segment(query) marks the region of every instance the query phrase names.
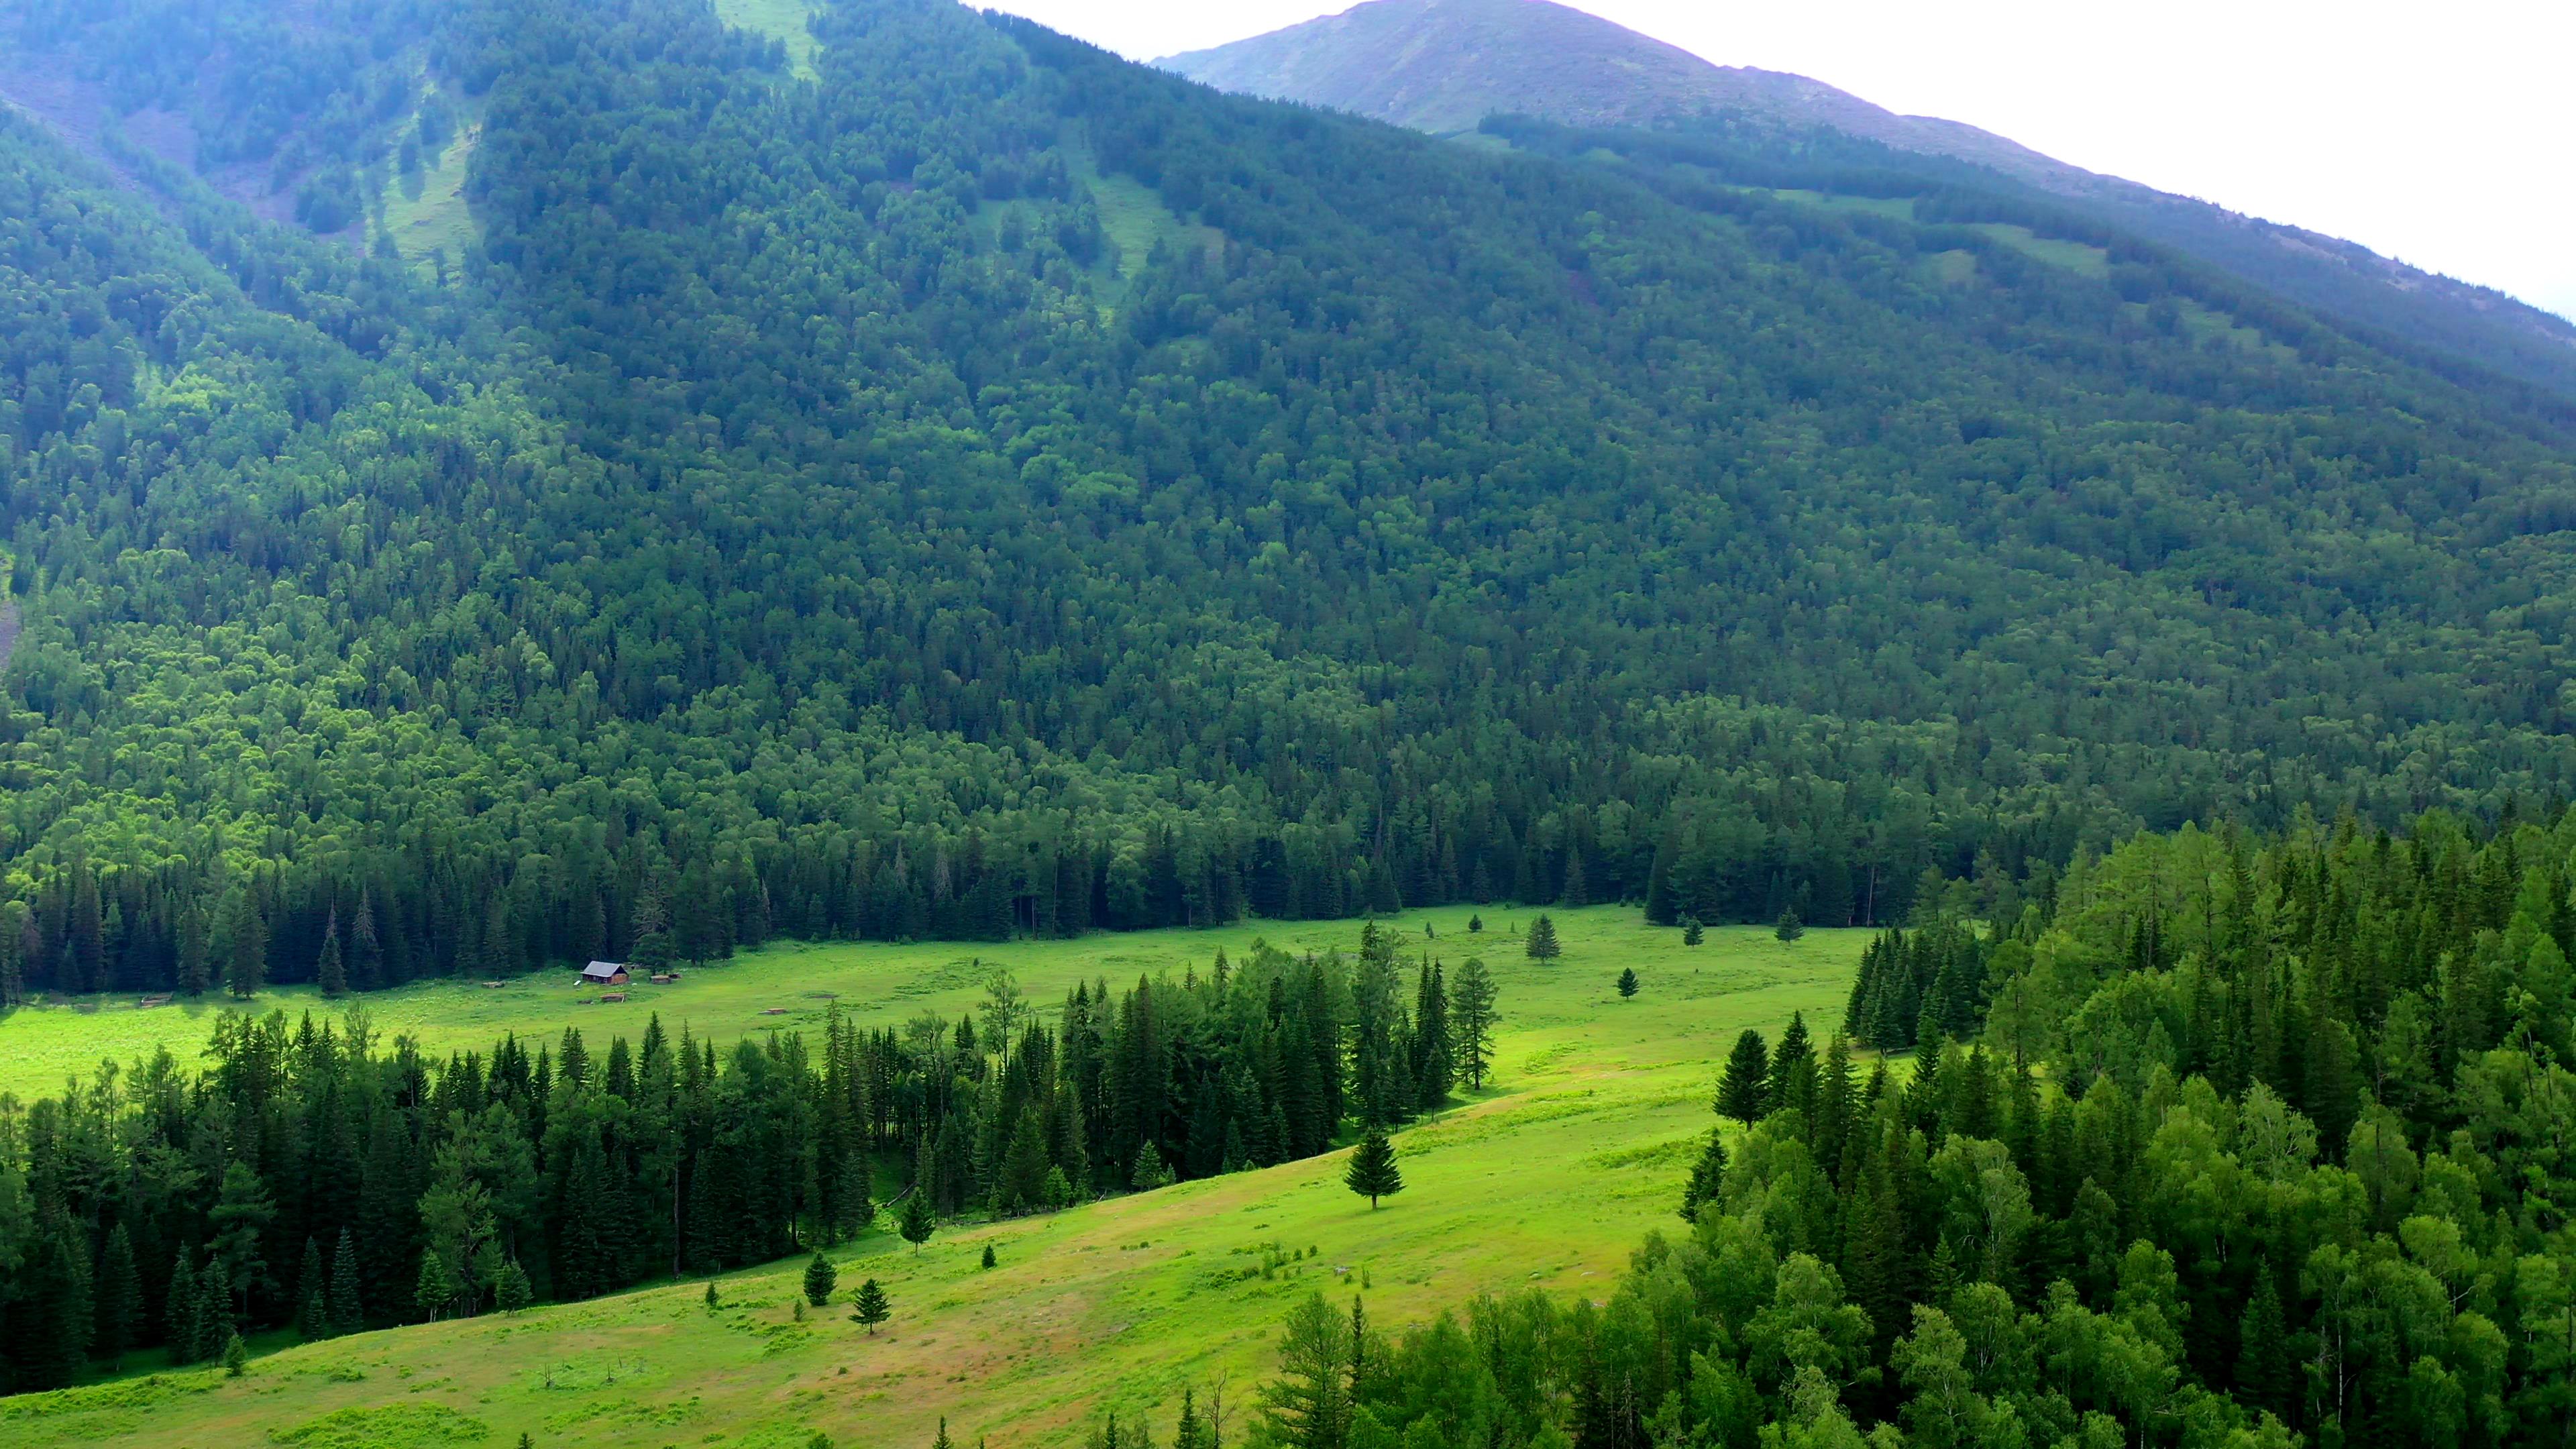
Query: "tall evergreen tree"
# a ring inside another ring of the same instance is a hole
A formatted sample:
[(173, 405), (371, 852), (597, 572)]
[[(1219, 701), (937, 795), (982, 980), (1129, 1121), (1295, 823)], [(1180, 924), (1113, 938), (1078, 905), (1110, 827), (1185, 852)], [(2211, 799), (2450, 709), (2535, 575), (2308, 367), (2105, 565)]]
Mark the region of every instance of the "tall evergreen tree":
[(331, 1266), (328, 1296), (328, 1311), (332, 1331), (338, 1335), (364, 1331), (365, 1319), (359, 1263), (349, 1229), (344, 1226), (340, 1231)]
[(337, 914), (334, 906), (327, 919), (325, 936), (316, 967), (316, 982), (323, 996), (335, 999), (346, 994), (348, 984), (337, 922)]
[(1750, 1127), (1768, 1113), (1770, 1100), (1769, 1053), (1761, 1032), (1747, 1028), (1739, 1034), (1722, 1072), (1713, 1110)]
[(877, 1326), (890, 1318), (890, 1303), (888, 1297), (876, 1279), (869, 1277), (853, 1293), (853, 1320), (864, 1325), (872, 1337)]
[(235, 997), (245, 999), (255, 994), (265, 982), (268, 931), (248, 883), (236, 887), (226, 898), (222, 929), (226, 989)]
[(1400, 1192), (1403, 1185), (1392, 1143), (1382, 1130), (1371, 1130), (1354, 1150), (1345, 1173), (1346, 1186), (1354, 1193), (1368, 1198), (1374, 1211), (1380, 1198)]
[(1526, 934), (1525, 953), (1531, 959), (1544, 961), (1558, 958), (1563, 952), (1551, 918), (1542, 913), (1535, 918)]
[(92, 1345), (93, 1353), (110, 1361), (111, 1368), (122, 1369), (125, 1353), (133, 1346), (142, 1310), (142, 1288), (127, 1228), (121, 1221), (109, 1231), (94, 1281), (96, 1327)]
[(1462, 966), (1456, 993), (1454, 1021), (1455, 1054), (1458, 1073), (1465, 1078), (1471, 1090), (1483, 1090), (1493, 1053), (1493, 1036), (1498, 988), (1480, 958), (1470, 957)]

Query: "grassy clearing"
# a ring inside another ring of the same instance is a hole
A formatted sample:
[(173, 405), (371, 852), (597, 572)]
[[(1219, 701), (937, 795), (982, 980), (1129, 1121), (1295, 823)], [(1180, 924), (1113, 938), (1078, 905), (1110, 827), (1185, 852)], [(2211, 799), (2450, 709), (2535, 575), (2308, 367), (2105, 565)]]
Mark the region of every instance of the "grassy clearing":
[(1129, 175), (1103, 171), (1085, 144), (1075, 141), (1065, 147), (1072, 171), (1089, 192), (1115, 253), (1100, 264), (1101, 280), (1113, 282), (1111, 290), (1120, 294), (1141, 273), (1158, 243), (1175, 252), (1194, 247), (1215, 260), (1221, 260), (1226, 237), (1220, 229), (1185, 219), (1171, 209), (1156, 189)]
[(2046, 263), (2092, 278), (2107, 278), (2109, 274), (2109, 255), (2106, 249), (2063, 239), (2041, 237), (2026, 227), (2002, 223), (1976, 223), (1971, 229)]
[(463, 192), (469, 161), (478, 131), (470, 125), (451, 138), (435, 158), (425, 157), (419, 171), (392, 176), (382, 193), (383, 226), (407, 262), (426, 264), (434, 252), (443, 250), (452, 269), (460, 264), (479, 235)]
[[(1482, 954), (1504, 990), (1495, 1089), (1397, 1136), (1407, 1190), (1374, 1212), (1340, 1186), (1341, 1154), (1104, 1202), (1053, 1216), (947, 1228), (916, 1256), (883, 1226), (838, 1254), (844, 1291), (869, 1275), (886, 1285), (896, 1317), (871, 1338), (840, 1307), (794, 1319), (799, 1264), (747, 1271), (721, 1281), (724, 1308), (710, 1314), (694, 1281), (530, 1313), (373, 1333), (264, 1355), (242, 1381), (204, 1369), (10, 1401), (0, 1431), (10, 1444), (510, 1444), (524, 1431), (545, 1447), (709, 1444), (798, 1448), (818, 1429), (842, 1445), (927, 1445), (942, 1414), (959, 1443), (1069, 1445), (1104, 1411), (1152, 1412), (1164, 1434), (1182, 1387), (1228, 1378), (1238, 1410), (1272, 1364), (1268, 1341), (1295, 1296), (1360, 1287), (1383, 1321), (1415, 1320), (1480, 1292), (1532, 1287), (1602, 1296), (1643, 1230), (1667, 1223), (1708, 1110), (1716, 1062), (1741, 1027), (1775, 1029), (1800, 1009), (1823, 1027), (1837, 1020), (1863, 933), (1817, 931), (1786, 947), (1761, 928), (1717, 929), (1695, 950), (1622, 908), (1556, 912), (1566, 955), (1548, 966), (1526, 960), (1513, 933), (1531, 913), (1489, 908), (1487, 934), (1468, 936), (1465, 909), (1408, 914), (1389, 927), (1417, 941), (1430, 920), (1444, 960)], [(980, 948), (845, 946), (775, 949), (685, 980), (700, 1030), (753, 1031), (820, 1009), (802, 990), (841, 989), (843, 1006), (878, 1020), (966, 1004), (983, 975), (971, 958), (1008, 966), (1041, 1002), (1078, 979), (1200, 964), (1261, 934), (1294, 947), (1352, 944), (1358, 926), (1336, 921)], [(526, 1032), (607, 1018), (531, 987), (509, 1002), (403, 992), (412, 1008), (481, 1009), (468, 1038), (487, 1038), (506, 1012)], [(1613, 980), (1632, 965), (1645, 989), (1622, 1002)], [(784, 997), (796, 1004), (783, 1019), (738, 1015)], [(988, 1242), (1001, 1266), (977, 1267)]]
[(798, 79), (813, 80), (819, 77), (813, 61), (819, 47), (808, 26), (813, 7), (804, 0), (715, 0), (715, 13), (724, 24), (779, 40), (786, 48), (792, 74)]

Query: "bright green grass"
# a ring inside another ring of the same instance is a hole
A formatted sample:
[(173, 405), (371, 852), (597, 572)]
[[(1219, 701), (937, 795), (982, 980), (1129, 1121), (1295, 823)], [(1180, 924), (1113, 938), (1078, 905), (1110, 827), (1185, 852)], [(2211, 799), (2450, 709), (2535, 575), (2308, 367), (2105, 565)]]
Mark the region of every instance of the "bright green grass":
[(463, 191), (468, 163), (478, 131), (470, 125), (451, 138), (436, 158), (425, 158), (420, 172), (392, 177), (382, 191), (383, 225), (406, 261), (424, 264), (435, 251), (443, 250), (452, 269), (461, 263), (478, 234)]
[(1214, 258), (1221, 258), (1226, 236), (1220, 229), (1184, 219), (1170, 208), (1157, 190), (1130, 175), (1101, 171), (1087, 146), (1077, 141), (1065, 147), (1075, 174), (1088, 190), (1099, 213), (1105, 234), (1115, 247), (1114, 290), (1120, 292), (1144, 269), (1157, 243), (1176, 251), (1194, 247)]
[(715, 0), (715, 13), (724, 24), (777, 39), (786, 46), (792, 72), (798, 79), (813, 80), (819, 75), (812, 61), (819, 47), (808, 27), (812, 8), (805, 0)]
[[(882, 1227), (838, 1254), (844, 1290), (874, 1275), (893, 1297), (895, 1319), (872, 1338), (847, 1321), (843, 1306), (793, 1322), (797, 1262), (724, 1279), (725, 1308), (710, 1315), (695, 1282), (501, 1317), (395, 1330), (265, 1354), (239, 1382), (203, 1369), (0, 1402), (0, 1441), (29, 1446), (105, 1443), (258, 1446), (286, 1443), (512, 1444), (523, 1431), (545, 1447), (717, 1445), (798, 1449), (819, 1429), (840, 1445), (927, 1445), (942, 1414), (957, 1443), (1069, 1445), (1104, 1411), (1150, 1412), (1165, 1436), (1182, 1387), (1229, 1379), (1228, 1407), (1242, 1413), (1273, 1364), (1269, 1340), (1290, 1301), (1315, 1288), (1341, 1297), (1363, 1281), (1380, 1322), (1414, 1321), (1480, 1292), (1532, 1287), (1602, 1298), (1643, 1231), (1676, 1224), (1672, 1209), (1708, 1113), (1716, 1061), (1744, 1026), (1775, 1030), (1800, 1009), (1822, 1030), (1836, 1023), (1864, 934), (1821, 930), (1785, 947), (1762, 928), (1717, 929), (1695, 950), (1619, 907), (1555, 913), (1566, 954), (1554, 964), (1531, 963), (1499, 928), (1525, 924), (1529, 912), (1492, 908), (1484, 937), (1466, 935), (1466, 909), (1409, 914), (1389, 926), (1411, 941), (1433, 920), (1444, 960), (1483, 954), (1503, 988), (1496, 1090), (1396, 1137), (1407, 1189), (1374, 1212), (1341, 1187), (1342, 1153), (1031, 1219), (945, 1228), (917, 1257)], [(971, 953), (1006, 965), (1042, 1000), (1077, 978), (1199, 963), (1260, 933), (1295, 947), (1353, 942), (1355, 923), (1146, 934), (984, 948), (834, 947), (775, 951), (690, 978), (706, 1027), (756, 1029), (739, 1011), (814, 984), (835, 988), (872, 1020), (964, 1004), (975, 992)], [(448, 1004), (537, 1031), (612, 1009), (479, 1002), (464, 994)], [(1259, 1247), (1318, 1250), (1265, 1281)], [(1636, 967), (1644, 990), (1623, 1002), (1612, 985), (1621, 966)], [(998, 1270), (977, 1269), (985, 1243), (998, 1247)]]
[(2090, 278), (2106, 278), (2109, 274), (2109, 256), (2106, 249), (2067, 240), (2043, 237), (2022, 226), (2000, 223), (1976, 223), (1970, 228), (2042, 261)]

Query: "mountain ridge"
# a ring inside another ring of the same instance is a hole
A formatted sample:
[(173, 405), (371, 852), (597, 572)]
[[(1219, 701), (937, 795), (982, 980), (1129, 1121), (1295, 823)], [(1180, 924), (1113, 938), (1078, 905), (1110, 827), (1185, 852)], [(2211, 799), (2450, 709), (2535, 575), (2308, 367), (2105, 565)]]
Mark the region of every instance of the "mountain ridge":
[(1825, 131), (1978, 166), (2007, 179), (2096, 208), (2120, 223), (2357, 322), (2437, 337), (2446, 349), (2576, 399), (2576, 323), (2497, 290), (2413, 267), (2354, 242), (2077, 167), (1965, 123), (1895, 113), (1812, 78), (1715, 62), (1552, 0), (1366, 0), (1342, 12), (1217, 47), (1162, 57), (1152, 64), (1219, 89), (1322, 106), (1441, 135), (1468, 133), (1493, 114), (1517, 113), (1572, 126), (1650, 128), (1710, 119), (1753, 120), (1793, 147), (1802, 134)]

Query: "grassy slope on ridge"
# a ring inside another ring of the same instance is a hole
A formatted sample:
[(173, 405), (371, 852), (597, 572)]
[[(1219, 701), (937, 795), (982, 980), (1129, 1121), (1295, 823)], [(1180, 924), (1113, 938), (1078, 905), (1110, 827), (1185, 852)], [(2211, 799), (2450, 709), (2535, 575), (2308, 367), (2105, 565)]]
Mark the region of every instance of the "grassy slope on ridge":
[[(1566, 956), (1543, 966), (1492, 934), (1481, 939), (1502, 987), (1497, 1089), (1397, 1135), (1407, 1189), (1374, 1213), (1339, 1182), (1346, 1152), (1104, 1202), (1056, 1215), (944, 1229), (916, 1256), (884, 1224), (838, 1252), (843, 1295), (867, 1275), (884, 1282), (896, 1315), (873, 1339), (847, 1320), (846, 1304), (792, 1318), (802, 1263), (790, 1261), (720, 1279), (725, 1308), (710, 1314), (695, 1280), (594, 1301), (337, 1339), (260, 1358), (241, 1382), (212, 1367), (0, 1402), (0, 1438), (14, 1445), (335, 1443), (511, 1443), (524, 1430), (543, 1446), (702, 1444), (802, 1446), (816, 1429), (846, 1446), (928, 1443), (942, 1414), (958, 1442), (1072, 1443), (1099, 1412), (1151, 1412), (1162, 1437), (1182, 1389), (1227, 1374), (1238, 1410), (1272, 1366), (1267, 1339), (1295, 1295), (1367, 1281), (1370, 1310), (1387, 1322), (1419, 1319), (1479, 1292), (1528, 1287), (1603, 1294), (1641, 1232), (1667, 1221), (1708, 1113), (1715, 1064), (1737, 1029), (1836, 1019), (1864, 934), (1820, 931), (1789, 947), (1757, 928), (1718, 930), (1696, 951), (1614, 907), (1559, 914)], [(1131, 969), (1135, 961), (1076, 961), (1063, 946), (988, 947), (1037, 996), (1094, 968)], [(1206, 960), (1224, 933), (1167, 934), (1117, 944)], [(1462, 910), (1430, 913), (1452, 964), (1471, 952)], [(801, 976), (813, 954), (772, 953), (723, 971)], [(1262, 1277), (1263, 1244), (1315, 1253)], [(1622, 965), (1638, 968), (1645, 990), (1623, 1003), (1612, 984)], [(945, 1000), (918, 998), (873, 1004), (897, 1017)], [(991, 1274), (976, 1266), (987, 1242), (1001, 1258)], [(1357, 927), (1315, 932), (1348, 944)], [(1420, 939), (1420, 915), (1393, 924)]]

